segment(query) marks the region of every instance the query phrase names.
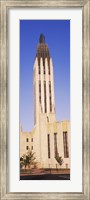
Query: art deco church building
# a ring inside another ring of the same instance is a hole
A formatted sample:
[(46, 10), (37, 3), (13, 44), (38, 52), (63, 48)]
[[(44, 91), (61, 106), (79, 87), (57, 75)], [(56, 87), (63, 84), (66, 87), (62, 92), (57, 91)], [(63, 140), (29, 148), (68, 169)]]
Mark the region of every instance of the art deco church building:
[(55, 168), (58, 164), (55, 158), (57, 154), (58, 153), (63, 159), (63, 163), (62, 168), (70, 168), (70, 125), (69, 121), (56, 121), (55, 105), (54, 86), (54, 80), (53, 65), (48, 46), (45, 42), (45, 38), (43, 34), (41, 34), (39, 40), (39, 44), (37, 47), (36, 55), (34, 64), (33, 73), (34, 96), (34, 127), (32, 131), (30, 132), (23, 132), (21, 127), (20, 134), (20, 156), (21, 156), (26, 153), (27, 153), (28, 149), (31, 149), (34, 153), (35, 151), (38, 163), (38, 167), (43, 168)]

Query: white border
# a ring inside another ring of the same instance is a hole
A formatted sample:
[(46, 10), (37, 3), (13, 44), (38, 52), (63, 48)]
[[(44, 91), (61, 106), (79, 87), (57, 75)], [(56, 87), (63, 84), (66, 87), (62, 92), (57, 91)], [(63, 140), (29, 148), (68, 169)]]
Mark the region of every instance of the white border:
[[(45, 9), (11, 9), (9, 13), (9, 73), (9, 108), (10, 113), (9, 118), (9, 172), (9, 191), (12, 192), (82, 192), (82, 13), (81, 9), (56, 9), (58, 10), (52, 9), (53, 10)], [(71, 45), (70, 49), (71, 53), (70, 58), (71, 67), (70, 71), (71, 93), (71, 100), (70, 98), (71, 104), (71, 180), (67, 181), (28, 181), (20, 181), (19, 178), (19, 20), (22, 19), (71, 19), (70, 25)]]

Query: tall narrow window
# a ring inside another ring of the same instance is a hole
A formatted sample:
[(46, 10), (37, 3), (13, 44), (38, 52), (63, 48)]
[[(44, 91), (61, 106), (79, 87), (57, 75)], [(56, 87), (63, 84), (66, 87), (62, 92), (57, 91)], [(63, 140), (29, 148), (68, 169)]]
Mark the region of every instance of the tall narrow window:
[(69, 157), (68, 146), (67, 133), (68, 132), (63, 132), (63, 139), (64, 151), (64, 157), (67, 158)]
[(41, 73), (40, 66), (39, 64), (38, 69), (38, 73), (40, 74)]
[(29, 149), (27, 145), (26, 148), (27, 151)]
[[(43, 58), (43, 66), (45, 66), (45, 58)], [(44, 57), (45, 57), (45, 56), (44, 55)]]
[(45, 64), (44, 62), (43, 69), (43, 74), (45, 74)]
[(48, 139), (47, 137), (48, 141), (48, 158), (50, 158), (50, 134), (47, 135)]
[(38, 74), (42, 73), (40, 71), (40, 57), (38, 57)]
[(39, 101), (41, 104), (41, 81), (39, 79)]
[(47, 112), (47, 108), (46, 101), (46, 81), (44, 81), (44, 101), (45, 113)]
[(36, 84), (34, 82), (34, 124), (36, 124)]
[(49, 81), (49, 98), (50, 108), (50, 112), (52, 112), (52, 103), (51, 90), (51, 81)]
[(29, 138), (26, 138), (26, 142), (29, 142)]
[(51, 81), (49, 81), (49, 92), (51, 96)]
[(58, 153), (57, 146), (57, 133), (54, 133), (54, 146), (55, 158), (57, 154)]
[(48, 63), (48, 73), (50, 76), (50, 63)]
[(52, 106), (51, 99), (51, 95), (50, 97), (50, 112), (52, 112)]

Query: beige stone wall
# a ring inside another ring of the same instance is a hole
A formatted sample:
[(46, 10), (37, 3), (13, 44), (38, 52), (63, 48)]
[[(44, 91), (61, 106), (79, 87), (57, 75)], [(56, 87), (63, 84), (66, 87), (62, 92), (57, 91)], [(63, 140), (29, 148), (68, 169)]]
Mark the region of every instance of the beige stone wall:
[[(52, 114), (54, 114), (53, 116), (54, 120), (56, 119), (55, 112), (55, 106), (54, 89), (54, 83), (53, 66), (52, 60), (50, 57), (50, 76), (48, 73), (48, 65), (47, 58), (45, 58), (45, 75), (43, 72), (43, 61), (41, 57), (40, 60), (40, 75), (38, 72), (38, 68), (39, 68), (37, 60), (37, 58), (35, 59), (34, 68), (34, 91), (35, 89), (34, 94), (34, 112), (35, 110), (34, 114), (36, 119), (36, 124), (40, 123), (39, 122), (39, 118), (40, 106), (41, 108), (42, 112), (45, 113), (45, 108), (44, 103), (45, 105), (44, 94), (44, 81), (46, 81), (46, 96), (47, 112), (47, 116), (49, 116), (50, 112), (49, 91), (49, 80), (51, 83), (51, 94), (52, 110)], [(41, 105), (40, 105), (39, 98), (39, 81), (41, 81)]]
[[(69, 122), (67, 121), (60, 122), (56, 122), (56, 121), (51, 123), (47, 122), (47, 119), (45, 115), (41, 115), (40, 124), (40, 130), (41, 146), (41, 163), (43, 163), (43, 167), (47, 168), (50, 167), (55, 168), (56, 166), (56, 164), (58, 164), (55, 158), (54, 147), (54, 133), (57, 133), (57, 146), (59, 155), (62, 156), (64, 162), (62, 166), (60, 167), (65, 168), (66, 168), (67, 165), (70, 169), (70, 137)], [(68, 137), (68, 142), (69, 154), (69, 158), (64, 158), (64, 153), (63, 136), (63, 131), (67, 131)], [(48, 158), (48, 146), (47, 135), (50, 134), (50, 158)]]
[[(30, 150), (32, 145), (33, 147), (33, 152), (37, 153), (36, 154), (36, 157), (38, 162), (38, 166), (40, 167), (47, 168), (56, 168), (56, 166), (59, 168), (66, 168), (66, 167), (70, 168), (70, 125), (69, 121), (55, 122), (57, 121), (52, 122), (48, 122), (47, 118), (47, 114), (42, 114), (42, 112), (39, 116), (39, 124), (36, 126), (34, 128), (31, 133), (25, 132), (21, 132), (20, 135), (20, 156), (25, 153), (27, 152), (26, 147), (28, 145), (30, 148)], [(61, 165), (60, 167), (55, 158), (54, 147), (54, 133), (57, 133), (57, 146), (59, 155), (62, 156), (64, 162), (62, 166)], [(63, 136), (63, 131), (67, 131), (68, 135), (68, 142), (69, 154), (69, 158), (64, 158), (64, 153)], [(47, 135), (50, 134), (50, 158), (48, 158), (48, 144)], [(29, 138), (29, 142), (28, 143), (26, 142), (26, 138)], [(33, 142), (31, 142), (31, 140), (33, 137)]]
[[(20, 157), (24, 154), (28, 153), (27, 152), (26, 146), (29, 146), (27, 147), (31, 148), (31, 144), (32, 146), (31, 141), (31, 133), (27, 132), (20, 132)], [(29, 141), (27, 142), (26, 140), (28, 137)]]

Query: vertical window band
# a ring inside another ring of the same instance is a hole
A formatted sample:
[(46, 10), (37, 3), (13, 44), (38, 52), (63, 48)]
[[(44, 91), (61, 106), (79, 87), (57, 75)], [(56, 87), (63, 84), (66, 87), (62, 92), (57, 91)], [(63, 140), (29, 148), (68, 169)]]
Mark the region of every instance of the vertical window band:
[(64, 151), (64, 157), (67, 158), (69, 157), (68, 147), (68, 143), (67, 132), (63, 132), (63, 139)]
[(47, 112), (47, 108), (46, 95), (46, 81), (44, 81), (44, 101), (45, 113)]
[(57, 144), (57, 133), (54, 133), (54, 149), (55, 157), (56, 157), (58, 153)]
[(38, 74), (41, 74), (40, 65), (38, 67)]
[(50, 134), (47, 135), (48, 139), (48, 158), (50, 158)]
[(52, 112), (52, 101), (51, 88), (51, 81), (49, 81), (49, 100), (50, 108), (50, 112)]
[(43, 69), (43, 73), (45, 76), (45, 64), (44, 62)]
[(39, 101), (41, 105), (41, 81), (39, 79)]
[(34, 124), (36, 124), (36, 84), (34, 82)]
[(50, 76), (50, 63), (48, 63), (48, 73)]

